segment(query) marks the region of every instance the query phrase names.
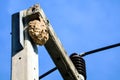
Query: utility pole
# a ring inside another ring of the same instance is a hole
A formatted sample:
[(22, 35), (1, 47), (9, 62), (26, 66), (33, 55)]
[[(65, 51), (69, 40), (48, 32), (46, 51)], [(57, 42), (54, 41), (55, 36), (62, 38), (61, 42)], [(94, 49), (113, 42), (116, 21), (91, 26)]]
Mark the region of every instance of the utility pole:
[(64, 49), (60, 41), (54, 31), (51, 25), (45, 15), (43, 11), (38, 4), (35, 5), (26, 10), (21, 11), (12, 15), (12, 78), (10, 79), (15, 80), (37, 80), (39, 79), (38, 72), (38, 54), (37, 45), (44, 45), (49, 54), (57, 67), (64, 80), (85, 80), (84, 76), (78, 73), (78, 71), (75, 67), (71, 60)]
[(38, 13), (34, 13), (30, 10), (35, 8), (34, 7), (34, 6), (28, 9), (29, 10), (24, 10), (19, 12), (12, 15), (12, 67), (11, 74), (12, 72), (11, 79), (12, 80), (38, 80), (39, 75), (37, 74), (39, 73), (38, 66), (38, 52), (37, 45), (33, 42), (28, 33), (28, 24), (31, 20), (35, 20), (33, 19), (40, 17), (36, 14)]

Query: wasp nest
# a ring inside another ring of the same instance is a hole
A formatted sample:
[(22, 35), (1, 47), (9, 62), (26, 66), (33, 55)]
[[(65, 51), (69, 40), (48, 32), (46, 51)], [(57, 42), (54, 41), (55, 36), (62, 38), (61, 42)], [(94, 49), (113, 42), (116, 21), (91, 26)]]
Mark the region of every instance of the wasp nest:
[(32, 20), (34, 21), (30, 21), (28, 25), (29, 27), (28, 26), (28, 31), (30, 36), (36, 44), (40, 45), (44, 45), (47, 41), (49, 38), (48, 28), (47, 27), (43, 21), (40, 22), (39, 20)]

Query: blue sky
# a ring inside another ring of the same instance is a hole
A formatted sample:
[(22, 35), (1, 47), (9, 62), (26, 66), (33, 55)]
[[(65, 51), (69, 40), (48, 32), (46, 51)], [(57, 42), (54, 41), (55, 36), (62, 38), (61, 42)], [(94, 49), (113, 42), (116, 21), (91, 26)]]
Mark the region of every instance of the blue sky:
[[(11, 34), (10, 36), (11, 28), (11, 16), (12, 14), (28, 8), (34, 4), (38, 3), (40, 4), (53, 27), (57, 35), (61, 41), (64, 47), (68, 54), (69, 55), (73, 53), (74, 52), (80, 53), (102, 47), (116, 43), (118, 43), (120, 40), (120, 0), (28, 0), (2, 0), (0, 3), (0, 11), (1, 9), (0, 16), (1, 27), (0, 32), (0, 62), (0, 80), (10, 80), (11, 58)], [(87, 74), (87, 80), (120, 80), (120, 51), (120, 47), (116, 47), (118, 48), (115, 48), (104, 51), (99, 52), (95, 54), (89, 55), (85, 57), (84, 58), (86, 62)], [(39, 63), (40, 75), (49, 70), (55, 66), (51, 59), (49, 55), (43, 46), (38, 46), (39, 52)], [(41, 80), (63, 80), (63, 79), (58, 71), (55, 71)]]

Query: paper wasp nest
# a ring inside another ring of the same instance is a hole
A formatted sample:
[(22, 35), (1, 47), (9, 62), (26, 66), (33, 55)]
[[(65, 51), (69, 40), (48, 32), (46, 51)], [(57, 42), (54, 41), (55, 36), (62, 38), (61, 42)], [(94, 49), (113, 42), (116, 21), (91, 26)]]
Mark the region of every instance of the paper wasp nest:
[(49, 35), (47, 26), (45, 25), (44, 21), (34, 20), (32, 22), (31, 20), (28, 24), (29, 28), (28, 26), (28, 31), (30, 36), (36, 44), (40, 45), (44, 45), (47, 41), (49, 39)]

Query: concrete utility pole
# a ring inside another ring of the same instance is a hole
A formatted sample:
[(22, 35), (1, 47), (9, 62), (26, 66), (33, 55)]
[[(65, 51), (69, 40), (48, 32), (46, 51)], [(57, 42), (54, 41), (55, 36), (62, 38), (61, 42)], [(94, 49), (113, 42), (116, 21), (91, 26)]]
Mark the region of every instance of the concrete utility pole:
[[(38, 74), (38, 52), (36, 43), (37, 44), (42, 45), (46, 42), (48, 38), (48, 34), (46, 34), (45, 30), (47, 31), (46, 27), (45, 27), (43, 22), (41, 18), (41, 22), (40, 23), (40, 18), (39, 5), (35, 5), (33, 6), (27, 10), (24, 10), (19, 12), (12, 15), (12, 76), (12, 80), (38, 80), (39, 75)], [(42, 26), (42, 27), (39, 26), (43, 25)]]
[(38, 75), (38, 54), (37, 45), (45, 45), (46, 50), (47, 50), (54, 62), (61, 74), (64, 80), (85, 80), (83, 76), (80, 74), (79, 74), (74, 65), (71, 61), (69, 57), (63, 47), (60, 41), (56, 35), (51, 25), (45, 15), (43, 11), (38, 4), (37, 4), (26, 10), (21, 11), (12, 15), (12, 75), (11, 79), (14, 80), (38, 80), (39, 76)]
[(12, 18), (12, 80), (38, 80), (38, 59), (37, 46), (31, 41), (29, 36), (27, 32), (27, 30), (25, 30), (25, 24), (27, 23), (23, 24), (23, 16), (25, 15), (23, 15), (25, 11), (20, 11), (20, 12), (13, 15)]

